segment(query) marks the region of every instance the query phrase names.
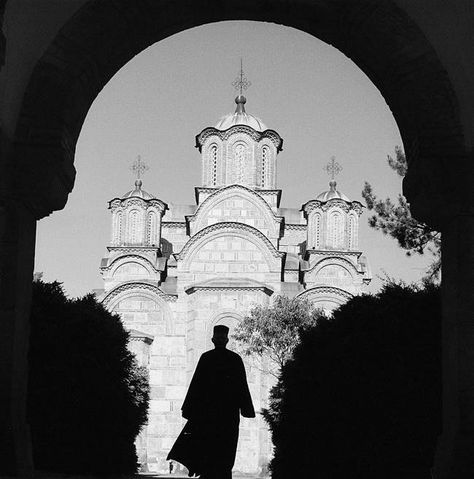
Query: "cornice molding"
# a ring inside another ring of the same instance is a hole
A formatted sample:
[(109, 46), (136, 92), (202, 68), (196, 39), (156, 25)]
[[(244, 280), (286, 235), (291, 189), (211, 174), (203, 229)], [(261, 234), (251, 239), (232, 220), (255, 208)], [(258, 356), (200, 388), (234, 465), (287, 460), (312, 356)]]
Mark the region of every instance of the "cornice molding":
[(329, 286), (314, 286), (299, 293), (296, 297), (300, 297), (321, 294), (327, 294), (344, 298), (346, 301), (354, 297), (354, 295), (340, 288)]
[(154, 336), (134, 329), (130, 329), (128, 330), (129, 334), (129, 341), (142, 342), (148, 345), (151, 345), (154, 339)]
[(358, 258), (361, 256), (362, 252), (353, 250), (331, 250), (311, 249), (307, 249), (306, 252), (311, 256), (331, 256), (339, 258), (343, 258), (346, 256), (355, 256)]
[[(276, 196), (276, 206), (279, 207), (280, 202), (282, 193), (282, 189), (262, 189), (257, 187), (255, 188), (248, 188), (264, 197), (267, 196)], [(212, 187), (198, 186), (194, 188), (195, 194), (196, 203), (198, 202), (199, 194), (202, 193), (207, 194), (211, 194), (223, 188), (236, 185), (235, 183), (231, 185), (216, 187)]]
[(251, 137), (254, 141), (259, 142), (265, 138), (269, 138), (275, 146), (278, 152), (282, 150), (282, 146), (283, 140), (276, 131), (269, 129), (262, 132), (257, 131), (250, 127), (245, 125), (235, 125), (225, 130), (219, 130), (214, 127), (210, 127), (203, 129), (196, 137), (196, 147), (201, 153), (203, 145), (208, 138), (212, 136), (217, 136), (221, 141), (225, 141), (235, 134), (243, 133)]
[(148, 345), (151, 345), (153, 341), (154, 340), (144, 336), (140, 337), (134, 336), (129, 336), (129, 341), (132, 342), (142, 342)]
[(136, 260), (140, 260), (143, 262), (147, 263), (152, 269), (154, 273), (158, 273), (162, 272), (157, 267), (151, 260), (149, 257), (142, 255), (130, 254), (119, 256), (113, 259), (110, 263), (105, 266), (100, 266), (100, 271), (104, 272), (105, 271), (110, 271), (115, 268), (116, 263), (120, 263), (124, 264), (128, 262), (139, 262)]
[(121, 253), (125, 255), (136, 253), (146, 254), (146, 255), (150, 256), (150, 254), (155, 253), (155, 256), (158, 257), (161, 255), (161, 248), (154, 246), (136, 246), (138, 245), (130, 246), (123, 245), (121, 246), (107, 246), (107, 250), (110, 252), (116, 252)]
[(163, 227), (167, 227), (186, 228), (186, 226), (187, 226), (185, 221), (162, 221), (162, 229)]
[(276, 207), (279, 208), (281, 199), (282, 191), (281, 189), (263, 189), (255, 188), (255, 191), (262, 195), (263, 197), (268, 196), (276, 196)]
[(135, 196), (134, 198), (133, 196), (128, 198), (115, 198), (109, 201), (109, 209), (114, 210), (118, 208), (126, 208), (129, 206), (139, 206), (147, 210), (152, 207), (157, 208), (162, 215), (167, 208), (168, 210), (168, 205), (162, 201), (156, 198), (146, 199)]
[(363, 210), (363, 206), (360, 202), (356, 201), (348, 202), (344, 200), (336, 198), (338, 199), (332, 199), (324, 202), (317, 200), (310, 200), (306, 203), (302, 205), (301, 209), (306, 215), (311, 212), (315, 210), (319, 210), (325, 212), (336, 207), (340, 208), (347, 213), (351, 211), (354, 211), (361, 215)]
[(307, 224), (299, 224), (289, 223), (285, 223), (284, 230), (291, 230), (306, 231), (307, 229)]
[(348, 259), (341, 255), (342, 256), (331, 255), (333, 256), (327, 256), (323, 257), (318, 260), (308, 269), (301, 270), (305, 275), (309, 274), (322, 267), (322, 264), (331, 264), (338, 265), (344, 267), (349, 267), (357, 275), (362, 274), (358, 270), (356, 265), (355, 265)]
[(101, 301), (106, 307), (114, 300), (120, 295), (128, 291), (145, 291), (150, 292), (158, 296), (162, 300), (166, 302), (175, 302), (177, 299), (177, 295), (168, 294), (163, 292), (156, 284), (152, 282), (140, 281), (132, 281), (124, 283), (117, 286), (105, 294)]
[(270, 288), (262, 285), (260, 286), (225, 286), (218, 286), (194, 285), (189, 287), (184, 290), (188, 295), (201, 291), (245, 291), (261, 291), (270, 296), (275, 292)]

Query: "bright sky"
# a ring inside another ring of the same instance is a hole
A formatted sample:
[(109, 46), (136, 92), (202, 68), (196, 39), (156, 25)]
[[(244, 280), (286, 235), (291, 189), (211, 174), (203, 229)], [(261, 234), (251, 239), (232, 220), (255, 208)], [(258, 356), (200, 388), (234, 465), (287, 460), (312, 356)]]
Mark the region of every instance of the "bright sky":
[[(264, 121), (268, 128), (276, 130), (285, 141), (278, 162), (278, 185), (283, 191), (281, 207), (298, 207), (328, 188), (329, 179), (323, 168), (333, 154), (344, 169), (337, 177), (338, 189), (354, 200), (363, 201), (360, 193), (365, 179), (371, 182), (379, 196), (395, 198), (401, 190), (400, 178), (386, 165), (387, 154), (393, 154), (395, 145), (402, 144), (396, 123), (381, 94), (357, 66), (336, 49), (301, 31), (269, 23), (253, 22), (221, 22), (187, 30), (153, 45), (135, 57), (116, 74), (94, 101), (83, 126), (76, 150), (76, 184), (65, 209), (41, 221), (38, 227), (35, 271), (44, 273), (44, 280), (60, 280), (69, 296), (78, 296), (102, 287), (99, 265), (110, 239), (110, 217), (107, 202), (131, 189), (135, 180), (129, 166), (139, 154), (150, 167), (143, 179), (143, 188), (167, 203), (194, 204), (194, 187), (201, 183), (200, 155), (195, 147), (195, 135), (208, 126), (214, 126), (221, 116), (234, 111), (236, 94), (231, 84), (237, 75), (243, 58), (245, 74), (252, 84), (245, 94), (247, 98), (246, 110)], [(407, 257), (394, 240), (367, 227), (368, 212), (364, 212), (361, 220), (360, 247), (368, 257), (374, 278), (368, 291), (378, 291), (384, 274), (410, 282), (421, 278), (429, 257)]]

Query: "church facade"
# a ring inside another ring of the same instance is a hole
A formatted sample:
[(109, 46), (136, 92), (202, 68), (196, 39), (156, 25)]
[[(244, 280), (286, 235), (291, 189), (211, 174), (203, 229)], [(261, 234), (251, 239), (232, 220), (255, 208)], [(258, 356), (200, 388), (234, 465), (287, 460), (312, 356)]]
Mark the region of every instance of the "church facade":
[[(200, 354), (213, 346), (210, 341), (213, 325), (224, 324), (232, 328), (257, 304), (270, 304), (274, 295), (308, 298), (317, 306), (331, 310), (361, 292), (371, 278), (369, 266), (358, 247), (358, 225), (363, 206), (337, 190), (334, 175), (328, 190), (298, 208), (280, 208), (281, 191), (277, 186), (277, 159), (282, 147), (282, 138), (245, 110), (245, 97), (241, 94), (236, 97), (236, 110), (196, 136), (196, 145), (202, 158), (202, 183), (195, 189), (196, 205), (177, 205), (164, 202), (143, 189), (141, 180), (137, 179), (134, 189), (109, 202), (112, 219), (111, 240), (100, 267), (105, 287), (99, 298), (108, 309), (119, 314), (131, 335), (130, 346), (140, 363), (149, 369), (151, 395), (148, 424), (137, 440), (138, 459), (148, 471), (167, 472), (166, 456), (182, 427), (181, 405)], [(245, 473), (259, 473), (271, 457), (271, 442), (263, 418), (257, 414), (257, 419), (242, 419), (235, 469)], [(246, 360), (248, 381), (256, 411), (266, 406), (270, 379), (253, 360)], [(139, 173), (143, 165), (139, 160), (135, 165)]]

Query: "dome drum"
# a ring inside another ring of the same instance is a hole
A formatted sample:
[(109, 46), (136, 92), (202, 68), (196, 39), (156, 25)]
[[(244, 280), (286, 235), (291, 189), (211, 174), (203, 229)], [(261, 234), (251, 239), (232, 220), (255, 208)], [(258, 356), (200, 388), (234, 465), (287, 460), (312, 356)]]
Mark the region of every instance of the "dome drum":
[(276, 185), (276, 158), (282, 147), (282, 138), (273, 130), (269, 130), (261, 121), (246, 113), (244, 108), (245, 98), (240, 94), (236, 99), (237, 107), (235, 113), (228, 115), (219, 121), (216, 127), (208, 127), (196, 136), (196, 146), (201, 154), (202, 160), (202, 187), (213, 187), (217, 188), (232, 184), (240, 184), (251, 188), (274, 189)]

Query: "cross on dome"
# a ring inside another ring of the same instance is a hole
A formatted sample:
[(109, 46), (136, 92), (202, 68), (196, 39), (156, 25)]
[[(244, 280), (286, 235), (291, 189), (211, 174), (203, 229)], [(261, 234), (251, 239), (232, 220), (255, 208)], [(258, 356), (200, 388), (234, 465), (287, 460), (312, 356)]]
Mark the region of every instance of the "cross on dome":
[(330, 162), (322, 168), (327, 172), (327, 174), (331, 176), (331, 180), (334, 181), (336, 175), (337, 175), (341, 172), (343, 168), (340, 164), (336, 162), (335, 156), (332, 156)]
[(335, 176), (341, 172), (343, 168), (336, 160), (333, 155), (330, 160), (322, 169), (332, 178), (329, 184), (330, 189), (318, 195), (317, 200), (325, 202), (332, 199), (341, 199), (345, 201), (350, 202), (349, 198), (339, 191), (336, 190), (337, 184), (335, 180)]
[(141, 177), (144, 173), (145, 171), (149, 170), (149, 166), (142, 160), (140, 155), (138, 155), (136, 160), (134, 161), (130, 167), (130, 170), (135, 174), (136, 178), (135, 185), (139, 188), (141, 187), (142, 183)]
[(244, 75), (242, 57), (241, 59), (241, 64), (240, 71), (238, 75), (232, 84), (233, 85), (235, 90), (239, 90), (239, 96), (242, 96), (243, 90), (247, 90), (251, 85), (251, 83)]
[(149, 166), (143, 161), (140, 155), (138, 155), (135, 161), (131, 165), (129, 169), (132, 171), (136, 179), (135, 180), (134, 189), (124, 194), (121, 198), (122, 200), (128, 198), (137, 197), (146, 200), (156, 199), (156, 197), (142, 189), (142, 180), (141, 178), (145, 171), (149, 170)]
[(260, 133), (267, 129), (266, 125), (259, 119), (247, 113), (245, 109), (246, 99), (242, 93), (251, 86), (251, 82), (245, 77), (243, 69), (243, 63), (241, 58), (240, 72), (236, 78), (232, 83), (232, 85), (239, 93), (235, 99), (236, 107), (235, 112), (222, 117), (215, 127), (217, 129), (223, 131), (228, 129), (236, 125), (244, 125), (249, 126)]

